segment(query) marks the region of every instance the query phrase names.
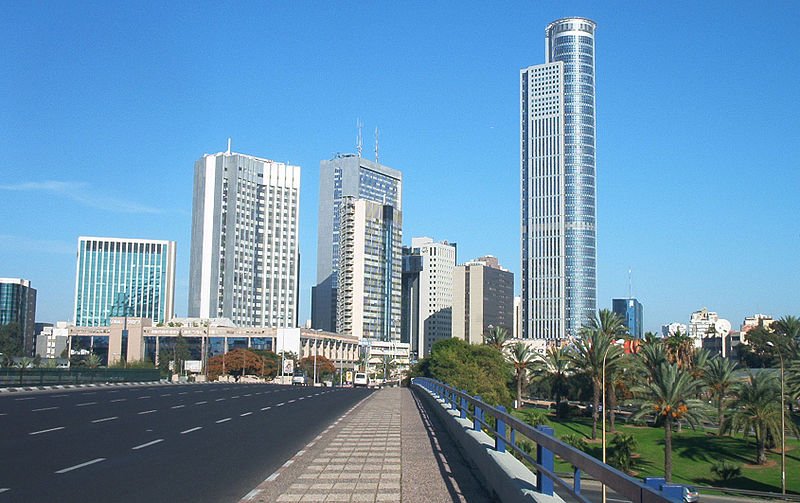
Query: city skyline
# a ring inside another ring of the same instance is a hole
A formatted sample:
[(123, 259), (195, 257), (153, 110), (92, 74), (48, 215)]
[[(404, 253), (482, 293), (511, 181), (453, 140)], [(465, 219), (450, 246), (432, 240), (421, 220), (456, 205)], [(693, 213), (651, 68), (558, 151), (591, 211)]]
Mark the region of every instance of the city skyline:
[[(629, 11), (609, 13), (594, 5), (544, 6), (520, 20), (518, 9), (480, 11), (478, 3), (457, 12), (440, 6), (424, 6), (431, 20), (418, 26), (408, 21), (415, 8), (371, 7), (356, 11), (323, 6), (305, 17), (301, 6), (229, 13), (246, 24), (267, 18), (290, 37), (275, 37), (268, 53), (244, 50), (248, 36), (189, 43), (197, 19), (177, 23), (174, 35), (161, 33), (162, 24), (182, 14), (179, 8), (154, 18), (129, 7), (93, 7), (97, 14), (89, 17), (79, 7), (55, 6), (43, 17), (33, 7), (17, 5), (5, 21), (4, 62), (18, 69), (2, 87), (5, 162), (0, 190), (4, 203), (0, 276), (29, 278), (38, 291), (39, 322), (69, 318), (74, 284), (74, 239), (83, 234), (178, 240), (177, 314), (187, 305), (192, 163), (203, 151), (219, 151), (231, 135), (235, 150), (276, 159), (304, 168), (300, 245), (301, 254), (300, 322), (310, 318), (310, 287), (314, 284), (317, 164), (337, 151), (355, 151), (356, 118), (363, 117), (369, 131), (380, 126), (380, 160), (404, 172), (404, 242), (417, 235), (447, 236), (458, 242), (462, 257), (494, 254), (519, 276), (518, 140), (518, 69), (541, 59), (542, 27), (568, 14), (585, 16), (598, 22), (598, 122), (604, 125), (598, 140), (598, 308), (627, 293), (627, 269), (633, 269), (633, 295), (647, 305), (646, 331), (676, 320), (687, 322), (691, 312), (705, 306), (737, 324), (743, 317), (760, 311), (779, 318), (798, 305), (796, 256), (800, 235), (781, 221), (799, 210), (795, 193), (800, 177), (785, 160), (795, 158), (798, 105), (790, 92), (799, 74), (790, 65), (793, 45), (785, 32), (748, 37), (773, 19), (786, 19), (797, 12), (796, 4), (777, 3), (764, 6), (630, 6)], [(200, 71), (205, 61), (188, 56), (203, 52), (232, 64), (267, 68), (229, 83)], [(100, 18), (144, 27), (115, 46), (112, 27), (94, 26)], [(341, 22), (367, 28), (357, 36), (324, 30), (304, 46), (304, 35)], [(498, 36), (474, 41), (467, 33), (482, 26)], [(428, 41), (391, 49), (400, 36)], [(309, 56), (322, 80), (301, 69)], [(344, 38), (326, 46), (320, 42), (333, 33)], [(324, 96), (305, 107), (312, 88)], [(198, 118), (213, 111), (220, 118), (212, 123)], [(366, 21), (371, 16), (384, 21), (379, 29)], [(142, 150), (159, 152), (145, 160)], [(71, 32), (89, 34), (85, 42)]]

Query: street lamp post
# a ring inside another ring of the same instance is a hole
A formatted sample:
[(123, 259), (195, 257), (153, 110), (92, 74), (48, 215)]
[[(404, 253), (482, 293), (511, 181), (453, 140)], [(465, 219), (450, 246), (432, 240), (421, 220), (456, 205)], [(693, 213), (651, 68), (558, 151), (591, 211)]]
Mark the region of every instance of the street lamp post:
[[(605, 465), (607, 460), (606, 445), (606, 360), (609, 352), (614, 345), (624, 342), (624, 339), (619, 339), (610, 342), (604, 354), (602, 361), (602, 430), (602, 461)], [(607, 493), (606, 484), (602, 483), (602, 503), (607, 503)]]
[(782, 353), (771, 340), (766, 344), (776, 349), (779, 355), (780, 363), (781, 405), (781, 489), (782, 495), (786, 495), (785, 464), (785, 407), (784, 388), (785, 384), (784, 379), (784, 363)]

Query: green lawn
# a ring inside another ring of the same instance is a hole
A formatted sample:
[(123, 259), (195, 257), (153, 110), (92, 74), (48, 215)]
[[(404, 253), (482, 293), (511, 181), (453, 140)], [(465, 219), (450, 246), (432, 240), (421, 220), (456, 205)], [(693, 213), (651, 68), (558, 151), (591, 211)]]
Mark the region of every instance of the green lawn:
[[(717, 437), (714, 432), (684, 428), (682, 432), (673, 434), (673, 482), (688, 483), (764, 491), (780, 492), (780, 453), (768, 452), (768, 466), (751, 466), (755, 458), (756, 448), (752, 437), (745, 439), (738, 435), (734, 437)], [(618, 421), (617, 426), (618, 431), (634, 435), (639, 445), (635, 452), (641, 456), (634, 460), (634, 469), (636, 477), (663, 476), (664, 442), (664, 429), (642, 426), (627, 426)], [(800, 480), (797, 476), (800, 471), (800, 441), (787, 438), (786, 469), (787, 491), (800, 494)], [(589, 441), (591, 433), (591, 418), (574, 418), (568, 421), (557, 421), (552, 415), (548, 418), (558, 437), (569, 434), (581, 434)], [(721, 460), (738, 465), (743, 469), (741, 477), (724, 483), (717, 480), (711, 471), (712, 464)], [(598, 424), (598, 443), (589, 443), (589, 453), (601, 459), (600, 433)], [(557, 463), (556, 470), (561, 471), (571, 471), (569, 464)], [(612, 434), (608, 433), (606, 438), (610, 441)]]

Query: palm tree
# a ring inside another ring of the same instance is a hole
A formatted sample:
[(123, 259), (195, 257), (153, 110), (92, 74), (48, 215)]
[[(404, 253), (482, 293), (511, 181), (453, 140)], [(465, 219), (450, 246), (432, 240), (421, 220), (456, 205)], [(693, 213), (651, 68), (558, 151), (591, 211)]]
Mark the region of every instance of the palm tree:
[(602, 387), (602, 380), (604, 359), (607, 373), (622, 356), (623, 350), (613, 344), (614, 338), (625, 334), (626, 330), (621, 318), (612, 311), (605, 309), (599, 311), (599, 316), (593, 316), (587, 325), (581, 328), (579, 338), (575, 340), (575, 350), (570, 356), (576, 368), (586, 374), (591, 380), (593, 384), (593, 412), (592, 439), (596, 439), (598, 412)]
[(495, 348), (502, 352), (504, 346), (511, 338), (511, 337), (506, 328), (501, 326), (491, 327), (484, 337), (484, 344)]
[(664, 428), (665, 449), (664, 466), (665, 477), (667, 481), (671, 481), (672, 469), (672, 431), (673, 425), (683, 420), (687, 421), (693, 428), (706, 417), (706, 408), (702, 401), (695, 398), (698, 384), (689, 371), (680, 367), (677, 363), (661, 364), (658, 369), (653, 373), (654, 379), (635, 388), (634, 391), (641, 400), (639, 409), (633, 416), (634, 420), (655, 415), (656, 421), (661, 421)]
[(703, 384), (709, 389), (709, 392), (717, 407), (717, 416), (719, 424), (718, 436), (723, 435), (725, 422), (724, 413), (726, 409), (727, 401), (735, 382), (734, 372), (737, 368), (737, 364), (727, 359), (717, 356), (710, 359), (707, 364), (702, 379)]
[(514, 370), (517, 393), (517, 408), (522, 408), (522, 388), (528, 373), (538, 359), (538, 355), (534, 352), (525, 344), (521, 342), (518, 342), (508, 348), (507, 359), (513, 366)]
[(563, 397), (568, 391), (568, 377), (572, 369), (572, 364), (567, 348), (563, 347), (550, 346), (547, 350), (541, 364), (542, 370), (549, 376), (551, 397), (555, 400), (557, 415), (561, 414), (561, 409), (559, 406)]
[[(745, 437), (752, 432), (755, 437), (757, 451), (756, 456), (756, 464), (765, 464), (767, 460), (766, 453), (766, 445), (767, 437), (779, 438), (781, 434), (781, 414), (785, 412), (781, 409), (780, 388), (778, 380), (775, 376), (764, 372), (756, 374), (750, 374), (748, 381), (741, 383), (735, 388), (736, 396), (731, 405), (733, 412), (731, 419), (726, 425), (726, 429), (735, 433), (741, 432)], [(792, 425), (791, 421), (787, 421), (787, 424)]]
[(788, 315), (781, 318), (772, 325), (773, 330), (777, 333), (786, 337), (789, 341), (790, 349), (792, 353), (796, 353), (800, 344), (800, 318)]
[(694, 342), (692, 338), (683, 334), (678, 330), (675, 335), (665, 338), (664, 343), (668, 358), (671, 363), (676, 363), (682, 367), (688, 367), (692, 365), (692, 358), (694, 351)]
[(84, 363), (88, 368), (95, 368), (99, 367), (102, 362), (99, 356), (93, 353), (91, 353), (85, 358)]

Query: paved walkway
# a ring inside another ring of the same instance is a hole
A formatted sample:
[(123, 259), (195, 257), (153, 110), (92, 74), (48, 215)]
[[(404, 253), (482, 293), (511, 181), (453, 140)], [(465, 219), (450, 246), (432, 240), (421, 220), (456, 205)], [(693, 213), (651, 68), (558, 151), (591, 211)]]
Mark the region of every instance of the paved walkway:
[(429, 416), (412, 392), (406, 388), (391, 388), (377, 391), (346, 413), (244, 498), (243, 502), (324, 502), (388, 501), (408, 503), (421, 502), (440, 503), (457, 502), (480, 503), (492, 501), (479, 484), (437, 419)]

